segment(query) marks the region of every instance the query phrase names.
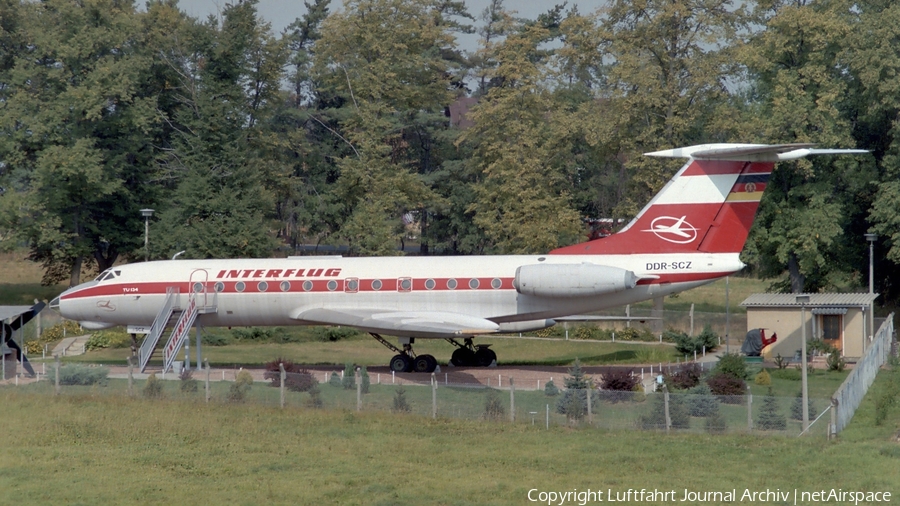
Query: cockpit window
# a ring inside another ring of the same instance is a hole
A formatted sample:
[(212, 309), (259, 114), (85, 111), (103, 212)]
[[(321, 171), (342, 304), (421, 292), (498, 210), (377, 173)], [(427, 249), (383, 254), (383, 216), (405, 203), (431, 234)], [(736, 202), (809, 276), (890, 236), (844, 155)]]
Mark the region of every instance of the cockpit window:
[(121, 271), (120, 270), (116, 270), (114, 271), (113, 271), (115, 276), (117, 277), (121, 275)]
[(103, 281), (111, 279), (116, 277), (122, 271), (116, 271), (106, 270), (101, 273), (97, 278), (94, 279), (97, 281)]

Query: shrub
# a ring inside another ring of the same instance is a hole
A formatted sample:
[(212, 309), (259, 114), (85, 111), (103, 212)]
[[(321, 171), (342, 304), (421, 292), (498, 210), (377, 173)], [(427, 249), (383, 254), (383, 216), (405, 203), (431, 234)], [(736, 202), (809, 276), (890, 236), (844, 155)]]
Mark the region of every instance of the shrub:
[[(802, 390), (798, 392), (793, 401), (790, 410), (790, 417), (794, 420), (802, 420)], [(807, 397), (808, 415), (815, 418), (816, 412), (812, 397)]]
[(355, 388), (355, 380), (354, 369), (353, 365), (348, 363), (345, 366), (344, 372), (342, 380), (342, 385), (343, 389), (347, 390)]
[(788, 365), (788, 361), (778, 353), (775, 358), (774, 362), (776, 366), (779, 370), (786, 369)]
[(84, 386), (98, 384), (105, 384), (107, 379), (109, 369), (105, 367), (90, 367), (82, 365), (71, 364), (59, 367), (59, 381), (61, 385), (82, 385)]
[(706, 431), (712, 434), (724, 434), (727, 430), (727, 423), (725, 417), (717, 410), (706, 418), (705, 425)]
[(545, 385), (544, 391), (545, 395), (550, 397), (557, 396), (560, 392), (559, 388), (555, 386), (555, 385), (551, 379)]
[[(646, 430), (666, 430), (665, 395), (655, 393), (650, 413), (639, 418), (639, 422), (640, 427)], [(690, 418), (682, 396), (676, 395), (669, 395), (669, 416), (671, 423), (671, 427), (675, 429), (685, 429), (689, 428), (690, 422)]]
[(740, 380), (746, 380), (749, 376), (744, 359), (742, 356), (735, 353), (726, 353), (721, 356), (713, 372), (727, 375)]
[(147, 379), (143, 390), (143, 394), (146, 398), (153, 399), (160, 399), (164, 396), (162, 381), (157, 378), (155, 373), (152, 373)]
[(52, 326), (42, 331), (41, 342), (52, 342), (59, 341), (67, 337), (79, 336), (85, 334), (78, 322), (67, 320), (63, 322)]
[(776, 369), (770, 371), (770, 376), (773, 378), (792, 381), (799, 381), (802, 379), (801, 375), (801, 371), (798, 369)]
[(362, 366), (359, 373), (360, 375), (360, 380), (361, 384), (360, 386), (362, 394), (368, 394), (370, 390), (370, 377), (367, 372), (366, 367)]
[(131, 346), (131, 337), (127, 333), (118, 331), (106, 330), (93, 333), (87, 342), (85, 347), (88, 351), (97, 349), (116, 348), (122, 348)]
[(565, 390), (562, 397), (557, 402), (557, 412), (568, 416), (570, 420), (581, 419), (587, 411), (587, 405), (586, 392), (591, 391), (592, 411), (596, 411), (597, 404), (599, 403), (599, 395), (593, 387), (593, 380), (585, 375), (580, 365), (580, 361), (576, 358), (572, 368), (568, 370), (570, 375), (564, 378)]
[(395, 413), (409, 413), (411, 410), (411, 406), (405, 396), (406, 392), (404, 388), (401, 386), (395, 390), (391, 410)]
[(179, 376), (180, 382), (180, 390), (182, 393), (189, 394), (196, 393), (198, 390), (198, 384), (197, 380), (193, 378), (193, 373), (191, 370), (184, 368)]
[(329, 382), (328, 380), (329, 385), (336, 387), (340, 387), (342, 386), (342, 382), (340, 377), (336, 372), (332, 372), (331, 376), (329, 378)]
[(501, 420), (505, 413), (505, 409), (496, 390), (492, 389), (488, 389), (485, 399), (483, 418), (487, 420)]
[(279, 364), (283, 364), (286, 373), (285, 382), (285, 388), (291, 391), (300, 392), (308, 392), (314, 385), (318, 385), (318, 382), (312, 373), (305, 369), (300, 364), (296, 364), (289, 360), (278, 358), (265, 364), (265, 369), (264, 378), (271, 381), (271, 386), (276, 387), (280, 387), (281, 381)]
[(764, 369), (755, 375), (754, 380), (754, 384), (762, 386), (771, 386), (772, 382), (771, 377), (767, 371)]
[(201, 340), (202, 344), (215, 347), (224, 346), (231, 344), (233, 340), (233, 338), (227, 335), (216, 333), (218, 332), (207, 332), (209, 331), (201, 333)]
[(696, 387), (700, 382), (702, 375), (702, 370), (699, 364), (693, 362), (682, 364), (678, 369), (666, 379), (666, 384), (676, 390), (686, 390)]
[(786, 427), (786, 420), (783, 415), (778, 413), (778, 400), (774, 395), (772, 388), (770, 387), (767, 394), (764, 399), (757, 423), (757, 428), (764, 430), (784, 430)]
[(320, 390), (317, 383), (315, 383), (307, 390), (310, 396), (306, 402), (306, 407), (317, 409), (322, 407), (324, 403), (323, 402), (320, 395)]
[(351, 327), (331, 326), (326, 327), (318, 327), (316, 331), (316, 336), (320, 341), (333, 342), (357, 336), (360, 332)]
[(713, 395), (709, 387), (705, 384), (701, 384), (688, 391), (687, 399), (688, 403), (688, 411), (690, 416), (697, 417), (707, 417), (719, 411), (719, 404), (717, 400)]
[(837, 371), (839, 372), (844, 370), (846, 366), (844, 359), (843, 359), (839, 350), (835, 349), (828, 356), (827, 362), (827, 366), (829, 371)]
[(663, 335), (664, 340), (671, 341), (676, 344), (676, 350), (683, 354), (689, 355), (693, 355), (694, 353), (701, 354), (704, 350), (708, 352), (712, 351), (718, 346), (719, 336), (713, 332), (711, 326), (707, 324), (698, 336), (692, 337), (686, 333), (673, 330), (666, 331)]
[(227, 401), (236, 403), (244, 401), (253, 384), (253, 379), (251, 375), (248, 371), (242, 370), (237, 375), (235, 380), (231, 385), (227, 397)]
[(738, 379), (732, 376), (722, 373), (716, 373), (707, 380), (707, 384), (714, 395), (723, 396), (722, 401), (731, 404), (740, 404), (746, 391), (746, 384), (743, 379)]
[(271, 341), (275, 333), (274, 329), (266, 327), (263, 328), (259, 327), (251, 327), (246, 329), (236, 328), (231, 330), (233, 338), (238, 341), (263, 342), (267, 342)]
[(641, 380), (638, 376), (634, 375), (632, 369), (611, 369), (601, 374), (600, 388), (605, 392), (604, 397), (612, 402), (627, 401), (633, 399), (633, 393)]

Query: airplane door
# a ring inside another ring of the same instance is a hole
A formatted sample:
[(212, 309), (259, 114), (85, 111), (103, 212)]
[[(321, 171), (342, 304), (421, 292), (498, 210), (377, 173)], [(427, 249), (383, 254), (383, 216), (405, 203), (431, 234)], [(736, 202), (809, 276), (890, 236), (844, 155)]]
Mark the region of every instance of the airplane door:
[(196, 297), (197, 305), (203, 307), (208, 306), (207, 296), (208, 294), (208, 272), (204, 269), (197, 269), (191, 272), (189, 283), (190, 289), (193, 296)]

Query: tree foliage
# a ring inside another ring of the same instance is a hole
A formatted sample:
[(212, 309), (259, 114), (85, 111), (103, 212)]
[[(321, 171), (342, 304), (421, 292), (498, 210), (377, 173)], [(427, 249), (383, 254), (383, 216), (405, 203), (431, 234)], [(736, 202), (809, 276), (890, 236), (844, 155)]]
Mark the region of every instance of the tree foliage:
[[(150, 223), (150, 257), (167, 258), (184, 249), (186, 258), (261, 257), (318, 244), (345, 247), (350, 255), (394, 255), (402, 245), (417, 244), (419, 254), (539, 253), (585, 239), (584, 219), (629, 219), (670, 178), (677, 165), (639, 155), (652, 150), (710, 142), (810, 143), (822, 147), (857, 147), (871, 150), (871, 156), (814, 158), (780, 163), (772, 174), (743, 258), (757, 273), (777, 279), (776, 290), (854, 290), (865, 284), (867, 232), (876, 232), (876, 288), (888, 302), (900, 296), (900, 218), (900, 149), (897, 142), (900, 6), (881, 0), (760, 1), (736, 4), (722, 0), (615, 0), (594, 14), (557, 4), (533, 19), (520, 19), (495, 0), (475, 19), (462, 2), (438, 0), (348, 0), (338, 9), (328, 0), (308, 0), (305, 14), (278, 35), (258, 16), (256, 0), (238, 0), (224, 6), (219, 17), (198, 20), (181, 11), (174, 0), (152, 0), (143, 11), (122, 0), (48, 0), (39, 3), (0, 1), (0, 248), (27, 247), (32, 259), (44, 265), (44, 283), (79, 283), (83, 274), (144, 257), (142, 207), (157, 210)], [(477, 32), (477, 48), (462, 50), (457, 36)]]

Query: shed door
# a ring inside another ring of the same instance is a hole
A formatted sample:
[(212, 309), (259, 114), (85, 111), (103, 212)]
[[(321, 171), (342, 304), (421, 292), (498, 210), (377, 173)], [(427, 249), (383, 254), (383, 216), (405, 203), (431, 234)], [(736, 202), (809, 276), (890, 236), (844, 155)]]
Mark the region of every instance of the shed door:
[(822, 334), (824, 342), (834, 347), (839, 350), (841, 349), (843, 323), (842, 321), (843, 315), (821, 315), (822, 327)]

